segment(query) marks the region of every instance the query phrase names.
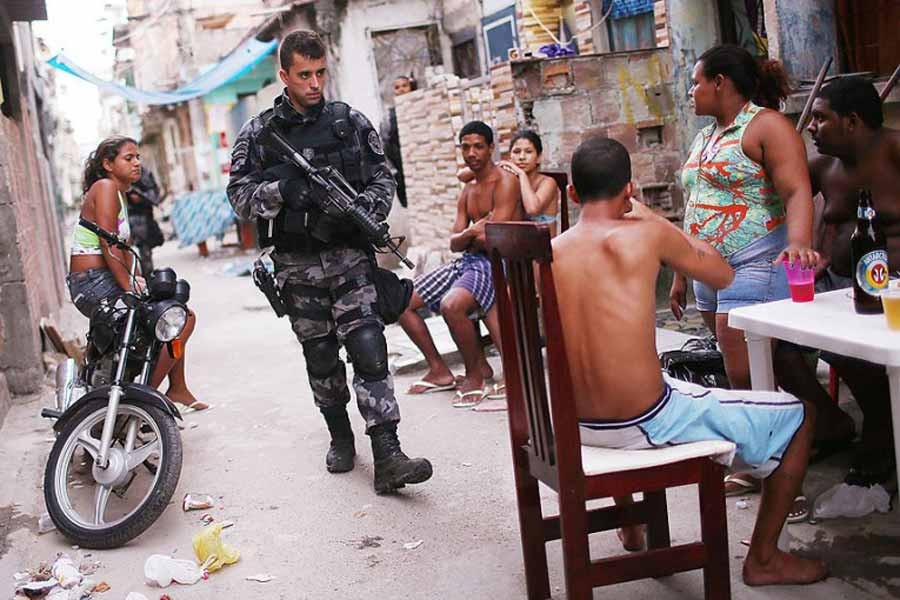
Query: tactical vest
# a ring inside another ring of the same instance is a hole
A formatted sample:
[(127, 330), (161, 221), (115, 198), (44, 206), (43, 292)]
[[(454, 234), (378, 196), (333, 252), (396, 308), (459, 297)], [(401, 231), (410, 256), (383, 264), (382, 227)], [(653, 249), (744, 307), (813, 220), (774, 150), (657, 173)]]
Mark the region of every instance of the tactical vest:
[[(292, 124), (275, 115), (270, 116), (271, 122), (305, 158), (317, 168), (329, 166), (339, 171), (351, 186), (359, 193), (364, 189), (365, 160), (355, 128), (350, 118), (350, 106), (342, 102), (329, 102), (323, 108), (318, 118), (314, 121), (301, 124)], [(317, 251), (337, 245), (364, 248), (368, 246), (366, 238), (351, 223), (339, 224), (334, 227), (329, 240), (316, 239), (308, 234), (316, 229), (316, 224), (321, 215), (318, 211), (293, 211), (285, 205), (273, 221), (258, 218), (259, 247), (275, 246), (277, 251)], [(280, 155), (266, 148), (262, 157), (267, 181), (305, 177), (299, 168), (282, 160)]]

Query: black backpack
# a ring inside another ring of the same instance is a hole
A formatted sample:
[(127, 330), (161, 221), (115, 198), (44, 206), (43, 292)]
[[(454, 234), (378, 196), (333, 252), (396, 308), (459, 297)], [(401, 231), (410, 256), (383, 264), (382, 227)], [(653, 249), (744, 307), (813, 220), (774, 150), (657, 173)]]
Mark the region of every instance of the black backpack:
[(708, 337), (688, 340), (681, 349), (663, 352), (659, 357), (663, 371), (674, 378), (708, 387), (729, 389), (730, 387), (724, 364), (723, 356), (717, 347), (715, 337)]

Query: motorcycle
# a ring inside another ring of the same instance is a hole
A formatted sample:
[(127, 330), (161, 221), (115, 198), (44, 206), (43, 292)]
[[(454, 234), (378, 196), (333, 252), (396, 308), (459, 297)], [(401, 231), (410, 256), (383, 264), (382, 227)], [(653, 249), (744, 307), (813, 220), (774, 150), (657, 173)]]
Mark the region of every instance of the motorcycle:
[[(85, 358), (79, 367), (69, 358), (57, 367), (55, 408), (43, 408), (41, 416), (56, 420), (53, 427), (56, 435), (44, 473), (44, 496), (50, 518), (61, 533), (81, 547), (96, 549), (117, 548), (144, 532), (162, 514), (176, 489), (182, 466), (182, 443), (176, 419), (183, 418), (171, 400), (148, 384), (162, 351), (177, 360), (184, 351), (179, 337), (187, 322), (190, 285), (177, 277), (171, 268), (153, 271), (144, 290), (125, 293), (112, 303), (104, 301), (91, 317)], [(128, 272), (135, 284), (139, 254), (121, 238), (82, 218), (80, 224), (133, 257)]]

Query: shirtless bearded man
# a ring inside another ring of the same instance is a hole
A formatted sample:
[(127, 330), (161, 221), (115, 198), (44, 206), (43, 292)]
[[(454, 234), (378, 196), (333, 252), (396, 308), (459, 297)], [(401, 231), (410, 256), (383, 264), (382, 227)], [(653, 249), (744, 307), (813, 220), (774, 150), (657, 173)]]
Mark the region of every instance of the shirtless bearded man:
[[(900, 268), (900, 132), (883, 126), (882, 104), (874, 85), (866, 79), (854, 76), (839, 79), (826, 86), (813, 104), (812, 121), (808, 128), (819, 154), (811, 156), (809, 164), (813, 193), (821, 192), (825, 200), (824, 218), (826, 230), (816, 287), (819, 292), (852, 287), (852, 267), (850, 254), (850, 237), (857, 223), (858, 193), (860, 189), (871, 189), (874, 208), (888, 242), (889, 264), (892, 272)], [(861, 443), (852, 463), (847, 483), (866, 486), (886, 481), (895, 472), (888, 380), (883, 366), (824, 352), (822, 358), (833, 366), (840, 377), (848, 385), (864, 415)], [(841, 440), (853, 437), (852, 421), (834, 402), (817, 381), (813, 372), (803, 361), (796, 361), (796, 366), (778, 377), (784, 388), (816, 404), (820, 415), (816, 438)]]

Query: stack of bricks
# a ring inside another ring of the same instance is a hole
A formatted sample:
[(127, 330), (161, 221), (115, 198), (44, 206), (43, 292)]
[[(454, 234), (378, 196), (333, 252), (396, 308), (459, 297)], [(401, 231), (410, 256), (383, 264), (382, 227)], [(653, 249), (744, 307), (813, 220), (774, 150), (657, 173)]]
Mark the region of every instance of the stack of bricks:
[(471, 120), (482, 120), (495, 130), (497, 147), (505, 150), (516, 126), (512, 75), (507, 63), (491, 68), (491, 83), (474, 85), (453, 75), (444, 74), (440, 67), (427, 70), (424, 87), (396, 99), (397, 120), (408, 200), (411, 255), (417, 264), (416, 273), (429, 269), (450, 258), (449, 233), (455, 219), (457, 199), (462, 186), (455, 176), (464, 165), (457, 144), (457, 137), (464, 124)]
[(667, 23), (667, 13), (665, 0), (655, 0), (654, 5), (655, 39), (656, 38), (656, 47), (669, 47), (669, 37)]
[(517, 122), (515, 110), (515, 98), (511, 67), (509, 62), (493, 66), (490, 73), (491, 79), (490, 86), (491, 90), (493, 107), (492, 124), (495, 134), (495, 142), (498, 149), (505, 156), (512, 136), (517, 128)]
[(518, 24), (519, 42), (522, 47), (534, 53), (542, 46), (554, 43), (554, 38), (543, 28), (545, 27), (556, 34), (559, 29), (562, 12), (560, 0), (516, 0), (516, 15)]
[(588, 0), (576, 0), (574, 8), (575, 12), (575, 33), (580, 36), (578, 42), (578, 48), (579, 54), (585, 54), (594, 52), (593, 35), (590, 31), (593, 25), (593, 16), (591, 2)]

